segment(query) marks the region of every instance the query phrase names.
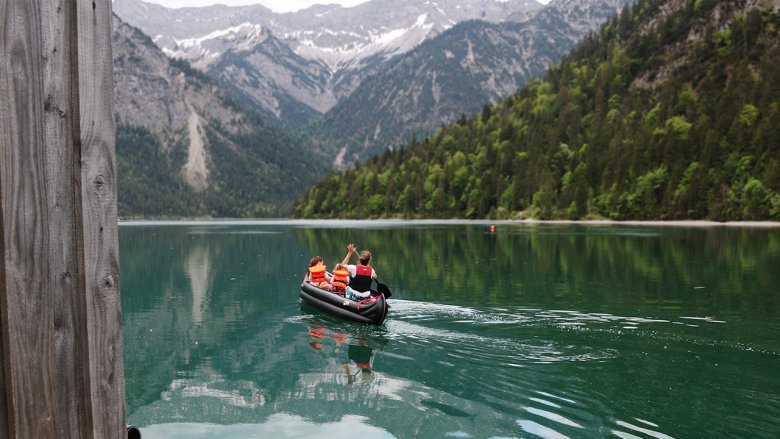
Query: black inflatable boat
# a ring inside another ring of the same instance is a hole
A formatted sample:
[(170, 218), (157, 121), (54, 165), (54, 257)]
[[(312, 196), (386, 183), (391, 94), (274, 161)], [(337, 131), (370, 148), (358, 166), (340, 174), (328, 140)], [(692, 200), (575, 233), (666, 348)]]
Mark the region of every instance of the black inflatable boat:
[(338, 317), (362, 323), (379, 324), (383, 323), (387, 314), (388, 308), (384, 294), (373, 291), (371, 297), (360, 301), (354, 301), (314, 286), (306, 282), (302, 282), (300, 296), (307, 304)]

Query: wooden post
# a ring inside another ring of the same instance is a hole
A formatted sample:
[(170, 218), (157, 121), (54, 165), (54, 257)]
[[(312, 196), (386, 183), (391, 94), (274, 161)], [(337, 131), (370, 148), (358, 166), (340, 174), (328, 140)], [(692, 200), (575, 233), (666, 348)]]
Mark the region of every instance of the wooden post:
[(0, 0), (0, 263), (0, 438), (121, 438), (125, 436), (124, 379), (120, 312), (115, 144), (113, 102), (110, 0)]

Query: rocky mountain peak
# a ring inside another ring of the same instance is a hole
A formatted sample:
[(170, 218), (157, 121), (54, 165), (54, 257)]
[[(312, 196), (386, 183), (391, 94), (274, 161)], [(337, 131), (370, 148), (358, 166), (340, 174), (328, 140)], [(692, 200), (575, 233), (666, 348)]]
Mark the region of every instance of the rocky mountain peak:
[(322, 62), (334, 73), (360, 65), (361, 61), (379, 54), (385, 58), (409, 51), (424, 41), (465, 20), (479, 19), (491, 22), (530, 20), (544, 6), (533, 0), (372, 0), (350, 8), (333, 5), (318, 5), (292, 13), (275, 13), (260, 5), (233, 7), (218, 5), (199, 8), (170, 9), (138, 0), (114, 0), (114, 11), (126, 21), (140, 28), (153, 37), (154, 41), (171, 56), (183, 57), (201, 69), (209, 65), (233, 43), (241, 41), (251, 44), (250, 33), (265, 27), (279, 37), (301, 57)]
[[(246, 22), (224, 29), (216, 30), (206, 35), (188, 38), (167, 37), (174, 43), (163, 44), (162, 50), (169, 57), (191, 60), (194, 67), (201, 69), (205, 69), (218, 60), (220, 56), (228, 51), (240, 52), (250, 50), (266, 41), (270, 35), (270, 31), (262, 25)], [(156, 40), (159, 45), (165, 39), (161, 37)]]

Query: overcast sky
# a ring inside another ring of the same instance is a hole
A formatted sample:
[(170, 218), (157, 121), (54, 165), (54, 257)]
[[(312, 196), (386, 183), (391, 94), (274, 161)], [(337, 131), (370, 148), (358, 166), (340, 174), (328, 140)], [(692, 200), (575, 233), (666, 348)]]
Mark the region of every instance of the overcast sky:
[[(214, 4), (223, 4), (233, 6), (255, 4), (261, 4), (276, 12), (289, 12), (304, 9), (315, 4), (339, 4), (345, 7), (354, 6), (369, 0), (143, 0), (145, 1), (162, 5), (171, 8), (208, 6)], [(551, 0), (536, 0), (546, 4)]]

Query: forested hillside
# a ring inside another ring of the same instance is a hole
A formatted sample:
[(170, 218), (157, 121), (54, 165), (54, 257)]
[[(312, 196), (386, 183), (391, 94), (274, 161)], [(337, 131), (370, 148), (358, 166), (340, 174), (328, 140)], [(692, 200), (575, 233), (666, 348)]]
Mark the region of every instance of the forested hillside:
[(458, 23), (441, 34), (418, 45), (415, 49), (379, 64), (375, 73), (366, 77), (354, 91), (306, 128), (309, 141), (325, 151), (332, 151), (335, 168), (342, 170), (389, 149), (393, 149), (415, 137), (428, 136), (444, 125), (456, 121), (460, 115), (473, 115), (486, 103), (495, 103), (513, 94), (531, 79), (541, 77), (585, 36), (614, 15), (627, 0), (557, 0), (551, 2), (530, 20), (495, 23), (477, 20)]
[(124, 125), (117, 125), (117, 161), (119, 182), (118, 201), (120, 218), (243, 217), (276, 217), (288, 215), (293, 198), (322, 171), (312, 165), (295, 142), (257, 119), (255, 130), (247, 133), (231, 133), (212, 122), (202, 125), (204, 139), (207, 139), (210, 157), (209, 182), (205, 188), (193, 188), (188, 182), (183, 170), (187, 162), (187, 138), (183, 137), (171, 147), (163, 147), (159, 138), (143, 127)]
[(297, 217), (374, 217), (555, 218), (780, 220), (780, 23), (777, 0), (640, 0), (610, 21), (599, 32), (588, 37), (542, 80), (534, 82), (498, 106), (487, 106), (477, 116), (440, 129), (434, 136), (386, 153), (347, 173), (333, 174), (308, 191), (295, 207)]

